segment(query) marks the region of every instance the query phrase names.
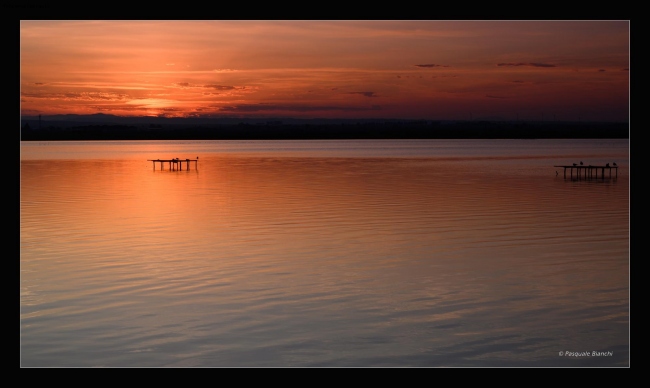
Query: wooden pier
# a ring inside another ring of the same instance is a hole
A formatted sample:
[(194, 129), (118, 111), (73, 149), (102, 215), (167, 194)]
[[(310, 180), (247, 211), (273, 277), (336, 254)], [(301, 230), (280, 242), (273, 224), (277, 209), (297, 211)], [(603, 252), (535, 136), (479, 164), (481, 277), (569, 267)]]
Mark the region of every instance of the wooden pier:
[(553, 167), (560, 167), (564, 169), (564, 177), (566, 180), (567, 176), (566, 172), (568, 168), (570, 171), (570, 178), (574, 180), (573, 174), (573, 170), (576, 170), (576, 179), (599, 179), (599, 170), (600, 172), (600, 179), (605, 179), (605, 172), (607, 171), (609, 174), (608, 178), (612, 178), (612, 169), (615, 170), (615, 178), (617, 178), (618, 172), (618, 166), (614, 165), (610, 166), (608, 162), (606, 165), (600, 165), (596, 166), (592, 165), (581, 165), (576, 164), (570, 165), (557, 165)]
[(183, 163), (187, 164), (186, 165), (186, 170), (189, 170), (192, 162), (195, 164), (195, 169), (198, 169), (198, 157), (195, 159), (181, 159), (177, 158), (173, 159), (164, 159), (146, 160), (153, 162), (153, 169), (155, 170), (156, 163), (160, 163), (161, 170), (164, 170), (164, 163), (168, 163), (170, 171), (178, 169), (183, 170)]

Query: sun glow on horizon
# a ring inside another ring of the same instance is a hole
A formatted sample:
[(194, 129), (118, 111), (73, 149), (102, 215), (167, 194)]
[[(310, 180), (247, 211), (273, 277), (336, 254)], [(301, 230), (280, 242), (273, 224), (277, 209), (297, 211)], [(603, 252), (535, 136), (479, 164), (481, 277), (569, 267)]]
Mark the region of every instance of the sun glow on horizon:
[(109, 113), (119, 115), (170, 115), (178, 118), (199, 115), (229, 115), (283, 117), (465, 119), (470, 111), (477, 117), (500, 117), (506, 119), (540, 117), (543, 113), (562, 119), (628, 120), (629, 114), (629, 21), (520, 22), (359, 21), (21, 21), (21, 114)]

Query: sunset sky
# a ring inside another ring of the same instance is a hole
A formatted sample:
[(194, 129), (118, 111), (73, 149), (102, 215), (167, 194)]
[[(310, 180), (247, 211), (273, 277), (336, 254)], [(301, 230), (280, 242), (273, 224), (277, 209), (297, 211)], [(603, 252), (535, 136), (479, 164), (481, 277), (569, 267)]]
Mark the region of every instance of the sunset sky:
[(357, 118), (451, 120), (482, 119), (512, 120), (629, 121), (630, 86), (630, 21), (291, 21), (196, 20), (180, 21), (20, 21), (20, 103), (22, 115), (81, 114), (105, 113), (123, 116), (305, 118)]

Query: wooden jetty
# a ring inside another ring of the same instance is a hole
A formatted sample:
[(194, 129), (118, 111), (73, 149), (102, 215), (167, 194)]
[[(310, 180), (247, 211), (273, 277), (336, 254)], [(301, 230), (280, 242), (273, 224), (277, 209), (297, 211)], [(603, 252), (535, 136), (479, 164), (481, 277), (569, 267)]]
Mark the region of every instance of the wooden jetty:
[(617, 178), (618, 172), (618, 166), (614, 165), (610, 166), (608, 162), (606, 165), (580, 165), (576, 164), (570, 165), (557, 165), (553, 167), (560, 167), (564, 169), (564, 177), (566, 180), (567, 176), (566, 172), (569, 168), (571, 180), (573, 177), (573, 170), (576, 169), (576, 179), (591, 179), (593, 178), (598, 179), (600, 170), (600, 178), (605, 180), (605, 172), (606, 170), (609, 174), (608, 178), (612, 178), (612, 169), (615, 170), (615, 178)]
[(195, 159), (181, 159), (177, 158), (173, 159), (157, 159), (153, 160), (153, 159), (147, 161), (153, 161), (153, 169), (155, 170), (156, 163), (160, 163), (161, 170), (164, 170), (164, 163), (168, 163), (170, 171), (178, 169), (183, 170), (183, 163), (187, 164), (186, 165), (186, 170), (189, 170), (192, 162), (195, 164), (195, 169), (198, 169), (198, 157)]

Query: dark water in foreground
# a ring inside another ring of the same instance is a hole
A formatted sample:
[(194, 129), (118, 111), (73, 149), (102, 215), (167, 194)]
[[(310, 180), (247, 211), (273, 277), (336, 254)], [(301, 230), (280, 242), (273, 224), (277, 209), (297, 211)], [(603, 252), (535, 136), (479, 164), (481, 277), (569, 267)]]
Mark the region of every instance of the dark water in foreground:
[[(368, 140), (364, 141), (205, 141), (23, 142), (21, 146), (20, 241), (21, 367), (392, 367), (629, 366), (629, 140)], [(580, 180), (563, 179), (562, 170), (552, 166), (582, 161), (586, 164), (617, 163), (620, 168), (616, 179)], [(153, 170), (150, 158), (200, 158), (197, 169), (186, 171)]]

